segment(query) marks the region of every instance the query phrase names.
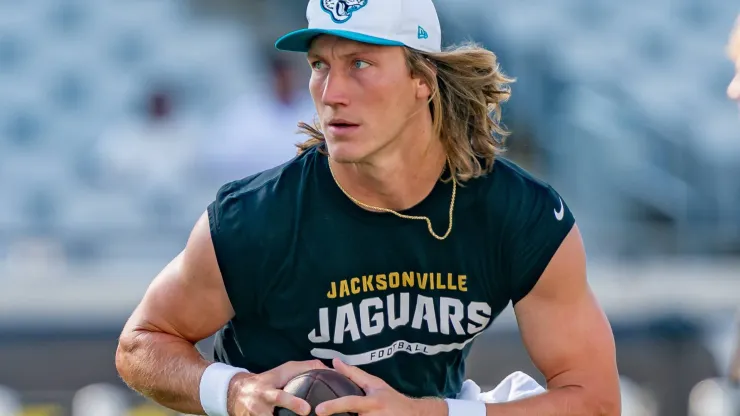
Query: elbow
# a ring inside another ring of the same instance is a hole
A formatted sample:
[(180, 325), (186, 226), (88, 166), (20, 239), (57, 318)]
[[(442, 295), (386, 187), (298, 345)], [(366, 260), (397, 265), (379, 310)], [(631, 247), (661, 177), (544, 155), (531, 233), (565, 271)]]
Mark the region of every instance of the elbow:
[(119, 338), (115, 356), (115, 366), (119, 376), (126, 384), (133, 388), (134, 388), (133, 381), (133, 366), (135, 362), (135, 356), (142, 346), (136, 332), (132, 331), (124, 331)]
[(116, 349), (115, 358), (115, 366), (118, 373), (125, 383), (127, 382), (126, 378), (128, 372), (129, 358), (133, 350), (132, 343), (128, 334), (123, 334), (119, 337), (118, 344)]

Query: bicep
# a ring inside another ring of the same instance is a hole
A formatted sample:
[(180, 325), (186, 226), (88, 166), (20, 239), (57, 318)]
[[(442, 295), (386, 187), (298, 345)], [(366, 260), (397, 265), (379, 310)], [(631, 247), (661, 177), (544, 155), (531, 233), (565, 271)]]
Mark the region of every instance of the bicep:
[(125, 331), (135, 331), (142, 330), (168, 333), (195, 343), (210, 336), (223, 326), (235, 315), (228, 297), (217, 262), (210, 234), (208, 218), (205, 213), (195, 225), (184, 250), (161, 271), (152, 282), (126, 325)]
[(550, 262), (539, 280), (531, 291), (515, 305), (515, 312), (523, 340), (533, 362), (547, 379), (549, 388), (590, 385), (600, 390), (608, 391), (619, 388), (613, 336), (610, 325), (589, 286), (586, 277), (586, 259), (578, 227), (573, 227)]

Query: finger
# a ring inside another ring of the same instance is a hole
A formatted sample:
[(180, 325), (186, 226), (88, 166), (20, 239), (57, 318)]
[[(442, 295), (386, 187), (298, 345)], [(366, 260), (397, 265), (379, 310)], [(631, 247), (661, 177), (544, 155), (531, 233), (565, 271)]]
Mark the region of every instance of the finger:
[(375, 401), (373, 398), (361, 396), (344, 396), (339, 398), (324, 402), (316, 406), (315, 412), (317, 416), (328, 416), (338, 414), (350, 413), (357, 414), (362, 414), (370, 412), (375, 409)]
[(346, 364), (336, 357), (333, 361), (333, 365), (336, 371), (344, 375), (354, 382), (365, 391), (367, 392), (371, 390), (380, 388), (386, 385), (386, 384), (383, 380), (364, 371), (357, 367)]
[(298, 375), (311, 370), (322, 369), (329, 369), (320, 360), (312, 360), (310, 361), (294, 361), (288, 362), (274, 369), (275, 378), (273, 380), (275, 387), (282, 388), (292, 379)]
[(266, 391), (264, 395), (265, 401), (277, 407), (284, 408), (293, 412), (299, 415), (306, 416), (311, 412), (311, 407), (309, 403), (304, 400), (297, 397), (282, 390), (275, 389)]

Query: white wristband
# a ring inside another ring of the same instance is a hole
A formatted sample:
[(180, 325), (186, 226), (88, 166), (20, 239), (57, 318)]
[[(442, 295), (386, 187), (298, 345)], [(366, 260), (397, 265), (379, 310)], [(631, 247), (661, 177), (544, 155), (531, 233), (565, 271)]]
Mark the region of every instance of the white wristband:
[(486, 416), (486, 408), (485, 403), (478, 401), (474, 401), (454, 399), (444, 399), (448, 407), (448, 416)]
[(244, 372), (249, 373), (244, 369), (235, 367), (221, 363), (212, 363), (207, 367), (200, 380), (199, 390), (200, 403), (207, 416), (228, 416), (228, 404), (227, 400), (228, 392), (231, 380), (236, 374)]

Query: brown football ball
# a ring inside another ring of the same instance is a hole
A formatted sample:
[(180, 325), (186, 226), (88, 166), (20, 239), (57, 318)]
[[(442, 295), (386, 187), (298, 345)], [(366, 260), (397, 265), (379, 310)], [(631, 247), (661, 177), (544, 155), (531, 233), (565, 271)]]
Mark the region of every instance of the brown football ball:
[[(316, 416), (315, 407), (323, 402), (350, 395), (365, 396), (364, 391), (356, 384), (348, 378), (340, 373), (329, 369), (319, 369), (306, 372), (297, 376), (287, 383), (283, 390), (308, 402), (312, 409), (309, 416)], [(296, 413), (284, 408), (275, 408), (274, 416), (296, 416)], [(353, 413), (342, 413), (334, 416), (358, 416)]]

